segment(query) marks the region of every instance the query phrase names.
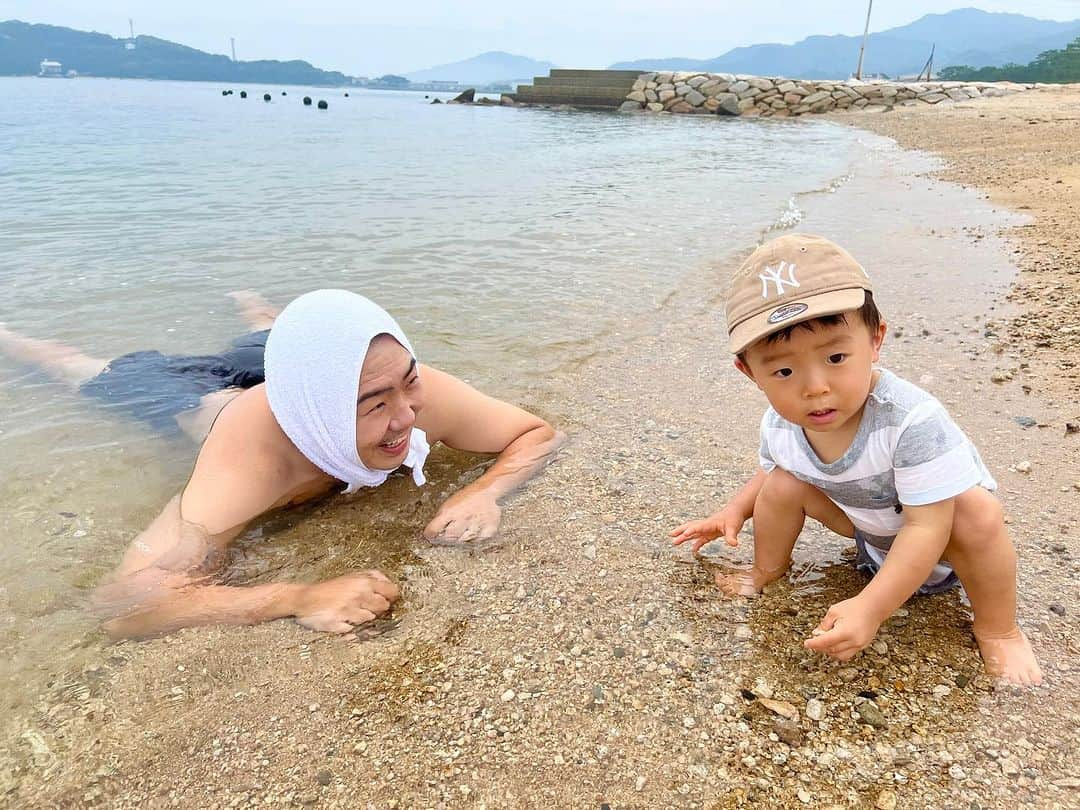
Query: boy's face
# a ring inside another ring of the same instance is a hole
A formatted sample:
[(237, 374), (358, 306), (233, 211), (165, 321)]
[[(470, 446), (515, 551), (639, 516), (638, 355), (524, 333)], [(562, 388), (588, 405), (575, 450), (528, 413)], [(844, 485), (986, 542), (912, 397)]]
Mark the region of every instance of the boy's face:
[(856, 312), (846, 312), (845, 321), (833, 327), (815, 323), (813, 329), (795, 328), (789, 338), (771, 343), (761, 339), (744, 352), (745, 363), (737, 359), (735, 365), (761, 388), (778, 415), (808, 431), (826, 433), (838, 431), (857, 423), (872, 385), (872, 366), (878, 359), (886, 328), (883, 322), (873, 335)]

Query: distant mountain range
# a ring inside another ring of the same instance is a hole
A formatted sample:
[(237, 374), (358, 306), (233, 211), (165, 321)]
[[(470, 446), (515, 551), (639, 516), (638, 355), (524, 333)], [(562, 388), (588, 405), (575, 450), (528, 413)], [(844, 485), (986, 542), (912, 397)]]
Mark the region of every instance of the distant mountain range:
[[(1080, 36), (1080, 21), (1060, 22), (1041, 20), (1017, 14), (984, 12), (973, 7), (940, 14), (927, 15), (907, 25), (870, 34), (863, 73), (882, 73), (891, 76), (918, 74), (935, 46), (934, 68), (952, 65), (999, 66), (1008, 63), (1026, 64), (1044, 51), (1061, 48)], [(611, 69), (672, 70), (778, 75), (794, 78), (843, 78), (854, 72), (862, 36), (811, 36), (792, 45), (764, 44), (735, 48), (713, 59), (703, 60), (676, 57), (643, 59), (612, 64)]]
[(151, 36), (140, 36), (132, 40), (48, 25), (36, 25), (18, 21), (0, 22), (0, 75), (37, 75), (41, 60), (48, 59), (61, 62), (64, 70), (75, 70), (81, 75), (117, 78), (136, 78), (205, 81), (261, 82), (274, 84), (333, 85), (350, 84), (350, 78), (339, 72), (323, 71), (304, 61), (234, 61), (223, 55), (214, 55)]
[(530, 81), (534, 76), (547, 74), (555, 65), (550, 62), (540, 61), (499, 51), (490, 51), (465, 60), (437, 66), (427, 69), (405, 74), (406, 78), (414, 82), (426, 82), (443, 80), (456, 81), (462, 84), (487, 84), (503, 82)]

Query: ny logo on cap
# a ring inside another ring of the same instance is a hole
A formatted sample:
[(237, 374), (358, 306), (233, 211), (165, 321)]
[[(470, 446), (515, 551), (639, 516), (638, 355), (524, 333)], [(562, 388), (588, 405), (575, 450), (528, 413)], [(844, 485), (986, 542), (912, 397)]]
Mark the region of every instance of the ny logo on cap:
[[(762, 283), (762, 298), (769, 298), (769, 283), (775, 284), (777, 297), (783, 295), (785, 285), (794, 288), (801, 287), (795, 276), (796, 265), (781, 261), (778, 267), (774, 268), (766, 266), (764, 272), (758, 275)], [(787, 278), (782, 277), (786, 268)]]

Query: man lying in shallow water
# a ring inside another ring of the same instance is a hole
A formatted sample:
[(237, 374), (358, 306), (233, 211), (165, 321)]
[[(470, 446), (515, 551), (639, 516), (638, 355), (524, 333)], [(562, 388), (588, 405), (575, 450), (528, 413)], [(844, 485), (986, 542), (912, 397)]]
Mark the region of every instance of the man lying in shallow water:
[[(345, 633), (387, 611), (399, 594), (398, 587), (378, 571), (359, 572), (312, 584), (286, 583), (241, 587), (216, 584), (228, 546), (252, 520), (267, 512), (322, 495), (345, 483), (347, 492), (380, 485), (398, 466), (409, 466), (416, 484), (424, 484), (423, 467), (431, 443), (440, 442), (461, 451), (499, 454), (495, 462), (481, 477), (449, 498), (424, 530), (427, 537), (465, 542), (494, 535), (502, 518), (498, 500), (540, 470), (561, 443), (563, 437), (537, 416), (483, 394), (454, 377), (418, 363), (402, 330), (385, 311), (363, 297), (342, 290), (320, 290), (297, 298), (277, 318), (250, 295), (238, 300), (255, 326), (274, 324), (265, 343), (266, 383), (257, 383), (258, 340), (247, 340), (241, 377), (219, 374), (220, 378), (254, 383), (245, 390), (227, 388), (200, 395), (198, 407), (175, 414), (178, 423), (195, 435), (211, 424), (187, 485), (127, 550), (117, 571), (95, 591), (95, 605), (113, 637), (135, 637), (163, 633), (189, 626), (220, 623), (245, 624), (290, 617), (315, 630)], [(129, 388), (124, 379), (160, 375), (169, 389), (183, 371), (205, 373), (205, 363), (182, 362), (146, 351), (103, 363), (56, 343), (31, 340), (0, 328), (0, 347), (16, 357), (36, 362), (56, 376), (105, 398), (122, 398)]]

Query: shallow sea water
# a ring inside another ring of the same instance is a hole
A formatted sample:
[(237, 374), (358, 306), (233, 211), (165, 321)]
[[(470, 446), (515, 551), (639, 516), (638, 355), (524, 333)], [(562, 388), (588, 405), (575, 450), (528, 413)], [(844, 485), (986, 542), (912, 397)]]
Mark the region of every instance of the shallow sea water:
[[(223, 97), (218, 85), (98, 80), (54, 81), (0, 80), (0, 281), (5, 291), (0, 322), (28, 336), (61, 340), (103, 359), (146, 347), (174, 353), (212, 353), (245, 328), (225, 293), (249, 287), (279, 305), (310, 289), (337, 285), (368, 295), (396, 315), (423, 359), (572, 428), (579, 416), (566, 406), (565, 393), (588, 383), (576, 371), (597, 353), (614, 352), (678, 290), (773, 230), (797, 225), (874, 159), (866, 137), (833, 123), (670, 118), (524, 109), (430, 106), (420, 94), (329, 90), (248, 87), (249, 98)], [(0, 692), (5, 703), (27, 698), (24, 673), (48, 671), (94, 642), (93, 624), (82, 611), (82, 597), (186, 479), (196, 448), (105, 412), (35, 370), (0, 356), (0, 493), (6, 550), (1, 560)], [(233, 555), (235, 581), (326, 572), (316, 548), (264, 544), (271, 525), (250, 534)], [(402, 533), (402, 518), (433, 506), (435, 496), (394, 488), (385, 504), (365, 504), (363, 520)], [(329, 568), (401, 564), (401, 547), (383, 548), (374, 529)], [(839, 207), (855, 229), (894, 215), (886, 206), (848, 203)], [(474, 461), (439, 459), (443, 490), (478, 472)], [(303, 94), (330, 100), (326, 113), (300, 105)]]

